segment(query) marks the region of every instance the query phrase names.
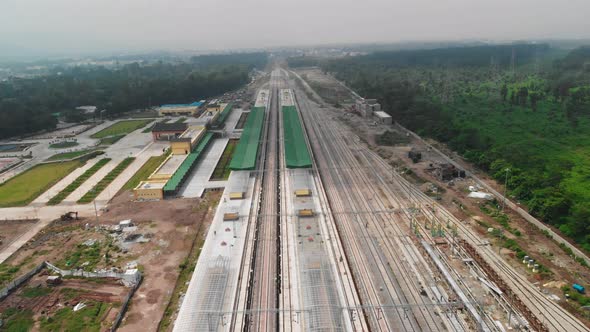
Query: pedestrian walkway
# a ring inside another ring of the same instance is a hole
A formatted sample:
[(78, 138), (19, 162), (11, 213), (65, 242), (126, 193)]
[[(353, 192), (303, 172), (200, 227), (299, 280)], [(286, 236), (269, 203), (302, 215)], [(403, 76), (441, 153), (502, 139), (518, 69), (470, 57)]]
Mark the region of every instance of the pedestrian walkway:
[(205, 189), (210, 188), (224, 188), (227, 181), (209, 181), (214, 171), (216, 166), (224, 151), (229, 139), (225, 138), (221, 138), (219, 139), (215, 139), (211, 144), (209, 149), (201, 159), (185, 183), (185, 184), (181, 190), (179, 196), (186, 197), (201, 197)]

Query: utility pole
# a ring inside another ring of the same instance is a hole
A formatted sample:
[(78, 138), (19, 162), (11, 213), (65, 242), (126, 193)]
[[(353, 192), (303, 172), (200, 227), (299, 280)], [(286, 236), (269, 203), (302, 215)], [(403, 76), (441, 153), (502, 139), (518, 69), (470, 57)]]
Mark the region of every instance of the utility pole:
[[(96, 202), (96, 196), (93, 200), (94, 209), (95, 211), (96, 222), (98, 225), (99, 221), (97, 209)], [(96, 192), (96, 188), (94, 186), (92, 190), (91, 190), (93, 193)], [(96, 187), (96, 184), (95, 185)]]
[(502, 208), (502, 212), (504, 212), (505, 202), (506, 204), (507, 187), (508, 175), (510, 171), (510, 169), (508, 168), (505, 169), (506, 174), (505, 179), (505, 185), (503, 199)]

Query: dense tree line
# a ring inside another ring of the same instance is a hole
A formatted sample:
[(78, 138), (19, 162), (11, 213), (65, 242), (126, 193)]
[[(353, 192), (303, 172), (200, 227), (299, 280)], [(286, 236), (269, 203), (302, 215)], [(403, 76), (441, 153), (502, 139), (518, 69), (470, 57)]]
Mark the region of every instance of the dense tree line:
[[(532, 213), (576, 240), (586, 249), (590, 249), (590, 158), (584, 151), (590, 150), (590, 72), (587, 65), (590, 60), (590, 48), (581, 48), (556, 61), (547, 56), (552, 51), (545, 45), (507, 45), (482, 47), (376, 53), (366, 56), (327, 60), (296, 58), (289, 65), (302, 65), (317, 64), (325, 71), (330, 72), (367, 98), (377, 98), (396, 121), (421, 134), (444, 142), (503, 183), (509, 169), (508, 192), (527, 204)], [(516, 72), (512, 72), (511, 63), (513, 48), (518, 63)]]
[(194, 64), (207, 67), (207, 66), (218, 65), (227, 65), (244, 64), (253, 66), (262, 69), (266, 65), (267, 61), (267, 53), (261, 52), (256, 52), (254, 53), (235, 53), (219, 55), (205, 55), (195, 56), (191, 58), (191, 62)]
[(183, 103), (219, 95), (249, 82), (249, 72), (256, 66), (264, 66), (265, 56), (258, 54), (252, 56), (248, 55), (236, 65), (230, 62), (239, 58), (235, 56), (229, 57), (223, 56), (217, 61), (215, 56), (207, 56), (205, 61), (175, 64), (159, 62), (148, 65), (133, 63), (114, 70), (98, 67), (55, 68), (51, 75), (27, 79), (13, 79), (0, 83), (0, 138), (23, 135), (42, 130), (55, 128), (57, 121), (53, 113), (61, 112), (76, 120), (72, 113), (74, 108), (81, 105), (96, 105), (99, 110), (105, 109), (103, 116), (114, 116), (132, 110), (168, 103)]

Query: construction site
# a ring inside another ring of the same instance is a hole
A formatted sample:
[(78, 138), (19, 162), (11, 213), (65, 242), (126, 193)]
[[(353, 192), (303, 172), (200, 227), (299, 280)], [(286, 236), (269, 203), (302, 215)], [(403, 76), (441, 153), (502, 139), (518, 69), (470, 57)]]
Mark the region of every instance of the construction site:
[[(217, 99), (186, 104), (163, 105), (157, 109), (162, 118), (148, 120), (105, 149), (104, 153), (80, 162), (77, 168), (47, 186), (26, 205), (1, 208), (6, 220), (0, 221), (0, 327), (24, 326), (23, 330), (314, 331), (589, 331), (590, 318), (576, 301), (584, 292), (584, 281), (590, 278), (586, 255), (500, 193), (503, 188), (437, 142), (426, 140), (396, 123), (375, 99), (361, 97), (342, 83), (315, 68), (291, 70), (277, 64), (247, 89), (251, 99), (238, 101)], [(117, 124), (108, 121), (75, 136), (81, 145), (92, 145), (95, 136)], [(17, 173), (36, 166), (25, 163), (7, 171)], [(39, 141), (33, 153), (40, 154), (45, 141)]]

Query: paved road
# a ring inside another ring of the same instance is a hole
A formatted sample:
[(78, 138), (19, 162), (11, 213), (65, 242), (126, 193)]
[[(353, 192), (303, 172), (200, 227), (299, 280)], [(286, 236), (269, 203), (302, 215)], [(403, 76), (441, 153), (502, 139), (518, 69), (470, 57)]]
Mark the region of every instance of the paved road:
[[(0, 215), (5, 219), (39, 219), (40, 221), (14, 242), (0, 252), (0, 263), (2, 262), (29, 240), (51, 221), (68, 211), (78, 211), (80, 217), (91, 217), (95, 215), (94, 204), (77, 204), (72, 195), (81, 196), (90, 188), (101, 179), (93, 177), (81, 186), (80, 192), (75, 192), (65, 201), (56, 206), (44, 206), (43, 202), (51, 198), (53, 193), (58, 192), (70, 183), (65, 180), (59, 182), (29, 206), (23, 207), (1, 208)], [(133, 156), (137, 159), (109, 185), (96, 199), (96, 206), (100, 215), (100, 209), (106, 206), (121, 188), (151, 156), (160, 155), (167, 144), (159, 142), (152, 143), (150, 133), (141, 133), (141, 130), (137, 130), (106, 149), (104, 155), (100, 157), (109, 157), (114, 160), (102, 168), (99, 172), (108, 168), (109, 164), (113, 163), (113, 167), (126, 157)], [(91, 161), (65, 178), (73, 180), (95, 161)], [(90, 135), (94, 132), (100, 130), (102, 126), (84, 134)]]

